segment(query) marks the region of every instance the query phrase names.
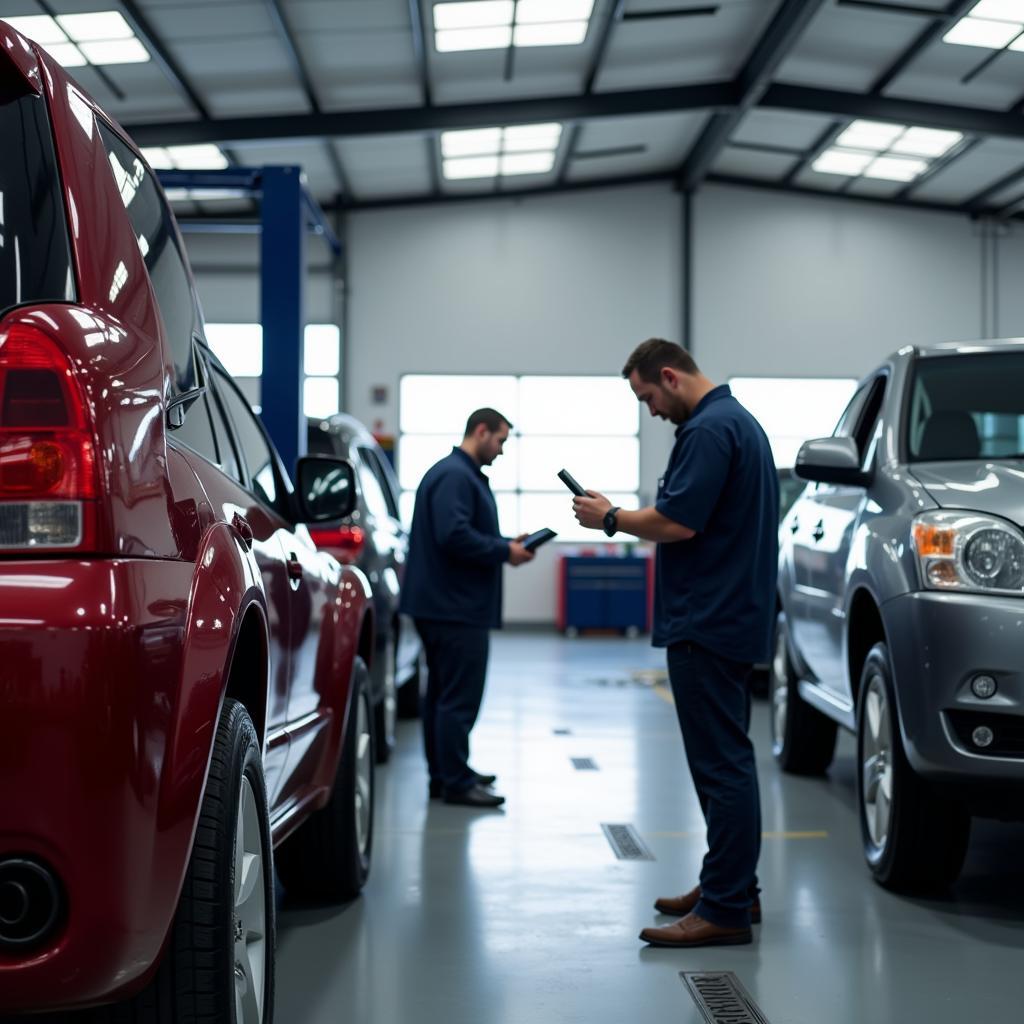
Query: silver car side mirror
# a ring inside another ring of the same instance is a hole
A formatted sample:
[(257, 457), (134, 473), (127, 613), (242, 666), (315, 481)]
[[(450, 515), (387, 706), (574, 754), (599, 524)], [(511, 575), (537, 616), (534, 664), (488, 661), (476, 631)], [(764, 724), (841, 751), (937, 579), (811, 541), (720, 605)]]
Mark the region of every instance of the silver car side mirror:
[(815, 482), (864, 486), (870, 482), (870, 476), (861, 469), (861, 457), (854, 439), (847, 437), (830, 437), (807, 441), (800, 447), (794, 468), (795, 474), (802, 479)]

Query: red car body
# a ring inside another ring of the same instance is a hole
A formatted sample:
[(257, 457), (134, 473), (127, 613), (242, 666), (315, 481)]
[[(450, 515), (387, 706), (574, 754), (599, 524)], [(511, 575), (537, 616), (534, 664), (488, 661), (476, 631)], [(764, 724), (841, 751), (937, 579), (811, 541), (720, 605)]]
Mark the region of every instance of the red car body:
[[(64, 898), (61, 922), (46, 943), (25, 953), (0, 948), (0, 1013), (76, 1007), (132, 995), (153, 975), (169, 932), (188, 864), (221, 705), (228, 695), (246, 704), (262, 745), (273, 841), (279, 843), (328, 800), (341, 752), (354, 658), (371, 659), (373, 626), (368, 583), (359, 572), (316, 550), (305, 527), (276, 512), (223, 470), (174, 440), (166, 424), (174, 370), (153, 287), (96, 125), (97, 118), (128, 139), (47, 55), (0, 22), (0, 83), (16, 75), (46, 101), (60, 174), (74, 274), (74, 302), (18, 305), (0, 320), (0, 385), (5, 355), (33, 345), (64, 372), (73, 410), (66, 443), (80, 445), (78, 492), (83, 508), (81, 543), (68, 550), (8, 551), (0, 534), (0, 860), (22, 856), (50, 867)], [(0, 423), (0, 504), (10, 499), (1, 482), (17, 460), (17, 446)]]

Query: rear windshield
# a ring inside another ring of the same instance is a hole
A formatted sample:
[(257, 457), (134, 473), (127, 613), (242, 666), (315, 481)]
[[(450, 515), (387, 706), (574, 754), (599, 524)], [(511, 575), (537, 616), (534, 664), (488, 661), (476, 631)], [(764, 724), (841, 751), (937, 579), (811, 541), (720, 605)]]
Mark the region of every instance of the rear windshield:
[(1015, 352), (924, 358), (917, 361), (906, 423), (906, 448), (911, 462), (1024, 457), (1024, 352)]
[(49, 301), (74, 301), (75, 293), (67, 230), (53, 143), (44, 100), (15, 80), (11, 71), (0, 66), (0, 245), (0, 315), (16, 305)]

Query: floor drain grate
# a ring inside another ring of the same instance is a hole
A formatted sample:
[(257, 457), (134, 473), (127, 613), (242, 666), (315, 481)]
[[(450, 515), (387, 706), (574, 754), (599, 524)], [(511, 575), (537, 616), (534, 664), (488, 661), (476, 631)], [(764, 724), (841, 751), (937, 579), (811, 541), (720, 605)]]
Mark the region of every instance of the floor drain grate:
[(574, 757), (570, 759), (575, 769), (581, 771), (585, 770), (594, 771), (598, 770), (596, 763), (591, 757)]
[(553, 730), (554, 735), (561, 736), (566, 736), (571, 735), (571, 730), (567, 728), (558, 728)]
[(641, 860), (654, 861), (655, 857), (640, 837), (633, 825), (626, 824), (602, 824), (601, 827), (618, 860)]
[(770, 1024), (733, 972), (680, 972), (681, 977), (707, 1024)]

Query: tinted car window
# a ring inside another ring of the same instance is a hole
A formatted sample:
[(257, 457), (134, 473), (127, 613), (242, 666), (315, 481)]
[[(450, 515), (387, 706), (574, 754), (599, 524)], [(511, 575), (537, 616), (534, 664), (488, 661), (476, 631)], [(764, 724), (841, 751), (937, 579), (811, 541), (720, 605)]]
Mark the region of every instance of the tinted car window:
[(210, 410), (220, 458), (220, 465), (226, 474), (243, 485), (247, 484), (246, 479), (239, 459), (235, 450), (235, 442), (225, 413), (221, 403), (221, 396), (216, 393), (216, 382), (211, 379), (211, 385), (213, 389), (211, 393)]
[(310, 425), (307, 432), (307, 446), (308, 454), (315, 455), (326, 455), (342, 457), (335, 447), (333, 435), (316, 425)]
[(905, 440), (910, 461), (939, 461), (963, 459), (1024, 457), (1024, 351), (918, 359), (915, 366)]
[(390, 516), (396, 519), (399, 518), (398, 502), (395, 493), (395, 486), (381, 460), (377, 451), (373, 449), (362, 449), (361, 451), (380, 485)]
[(178, 390), (186, 391), (194, 387), (194, 369), (192, 363), (192, 337), (197, 321), (194, 301), (184, 260), (175, 240), (172, 215), (160, 192), (152, 175), (139, 156), (105, 125), (101, 123), (100, 129), (113, 175), (145, 261), (163, 321), (176, 373)]
[(173, 440), (184, 444), (213, 463), (220, 464), (217, 445), (212, 427), (207, 397), (204, 393), (190, 406), (183, 423), (169, 434)]
[(0, 150), (0, 312), (27, 302), (74, 301), (75, 293), (66, 221), (55, 154), (44, 100), (0, 73), (0, 137), (5, 141)]
[(267, 504), (284, 514), (283, 499), (279, 487), (271, 448), (252, 410), (237, 391), (219, 371), (216, 375), (219, 396), (234, 427), (234, 434), (239, 443), (253, 491)]
[(357, 471), (359, 476), (360, 488), (369, 513), (379, 519), (387, 519), (390, 515), (390, 510), (381, 485), (368, 460), (372, 454), (365, 447), (358, 447)]

